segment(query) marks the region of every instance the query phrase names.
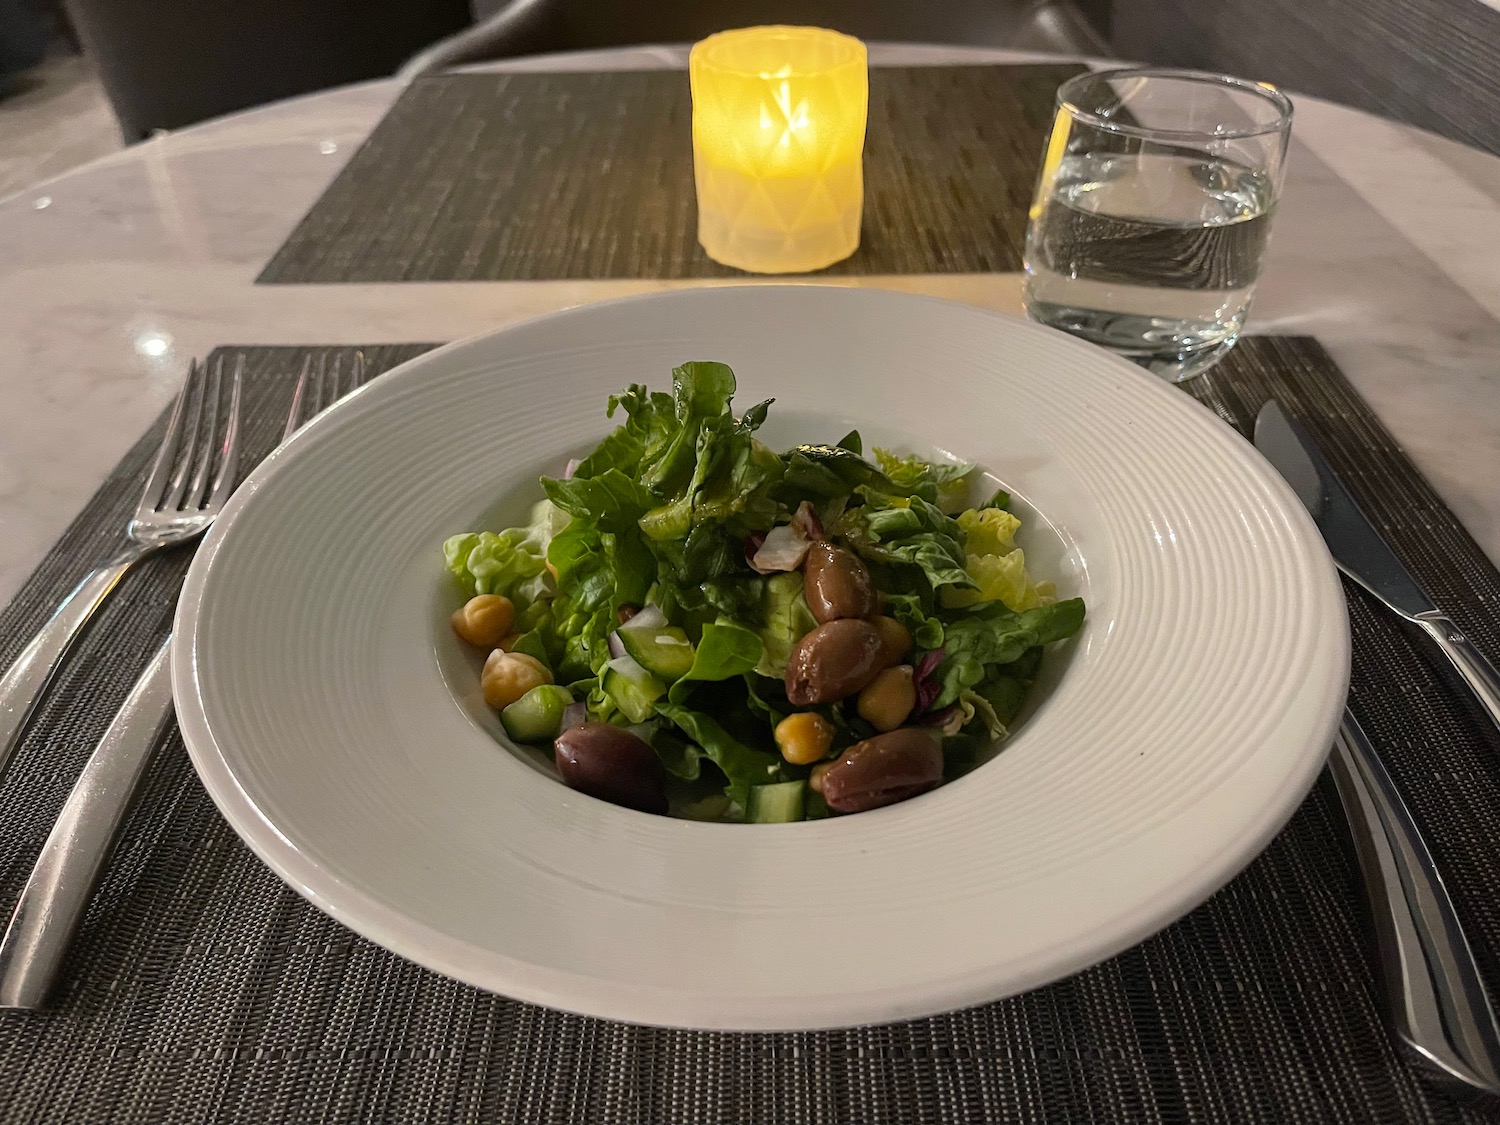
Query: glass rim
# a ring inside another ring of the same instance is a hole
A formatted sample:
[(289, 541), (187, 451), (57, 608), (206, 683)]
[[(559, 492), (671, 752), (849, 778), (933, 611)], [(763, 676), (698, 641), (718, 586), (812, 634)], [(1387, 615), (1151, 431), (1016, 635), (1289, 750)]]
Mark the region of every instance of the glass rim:
[[(1105, 132), (1142, 138), (1201, 139), (1245, 139), (1283, 132), (1293, 117), (1293, 105), (1290, 98), (1274, 85), (1208, 71), (1163, 67), (1122, 67), (1077, 75), (1061, 84), (1057, 92), (1057, 107), (1077, 119)], [(1123, 123), (1082, 108), (1075, 99), (1076, 92), (1088, 84), (1120, 78), (1161, 78), (1238, 90), (1273, 105), (1277, 111), (1275, 119), (1267, 123), (1238, 128), (1204, 129), (1173, 129)]]
[(809, 25), (769, 24), (727, 29), (710, 35), (692, 45), (689, 61), (719, 72), (744, 77), (767, 78), (764, 69), (726, 64), (721, 57), (724, 48), (732, 46), (737, 39), (771, 36), (788, 41), (816, 41), (842, 48), (845, 54), (828, 64), (806, 72), (810, 74), (825, 74), (853, 66), (867, 65), (867, 50), (863, 42), (857, 38), (835, 30)]

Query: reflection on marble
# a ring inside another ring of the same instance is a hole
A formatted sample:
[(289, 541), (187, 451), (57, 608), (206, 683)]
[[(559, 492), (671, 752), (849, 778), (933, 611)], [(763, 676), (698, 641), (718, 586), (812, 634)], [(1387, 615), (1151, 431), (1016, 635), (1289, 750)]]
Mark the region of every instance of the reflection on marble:
[[(703, 282), (533, 282), (346, 286), (254, 286), (254, 276), (396, 97), (396, 85), (380, 82), (287, 102), (159, 138), (0, 204), (0, 600), (11, 594), (113, 464), (172, 395), (191, 356), (231, 343), (363, 343), (454, 339), (588, 301)], [(1298, 99), (1297, 146), (1264, 280), (1252, 316), (1252, 331), (1316, 334), (1323, 341), (1486, 549), (1500, 560), (1500, 361), (1500, 330), (1484, 278), (1433, 250), (1462, 215), (1426, 199), (1455, 200), (1468, 184), (1427, 152), (1424, 188), (1407, 180), (1408, 162), (1371, 160), (1353, 176), (1347, 151), (1391, 145), (1408, 131), (1307, 99)], [(837, 284), (894, 288), (1020, 313), (1016, 275), (838, 279)], [(654, 49), (523, 61), (521, 68), (657, 67), (679, 63), (682, 51)], [(876, 62), (1016, 61), (1015, 54), (934, 48), (876, 48)], [(1483, 219), (1500, 229), (1500, 206), (1492, 201)]]
[(69, 55), (50, 58), (21, 76), (22, 91), (0, 99), (0, 199), (102, 156), (119, 151), (123, 146), (119, 128), (90, 62), (84, 57)]

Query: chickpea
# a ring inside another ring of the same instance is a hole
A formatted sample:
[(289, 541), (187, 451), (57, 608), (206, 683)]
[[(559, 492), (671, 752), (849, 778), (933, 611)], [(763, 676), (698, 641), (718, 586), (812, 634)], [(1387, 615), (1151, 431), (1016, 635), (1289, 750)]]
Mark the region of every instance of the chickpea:
[(786, 717), (774, 728), (774, 739), (784, 758), (792, 764), (805, 765), (816, 762), (827, 756), (835, 733), (833, 725), (816, 712), (798, 712)]
[(912, 648), (912, 637), (906, 627), (897, 619), (887, 616), (877, 616), (870, 619), (880, 637), (883, 665), (888, 667), (898, 664)]
[(859, 694), (856, 706), (858, 714), (881, 732), (894, 731), (908, 718), (916, 703), (912, 666), (903, 664), (882, 671)]
[(518, 700), (533, 688), (554, 682), (552, 675), (545, 665), (530, 655), (496, 649), (487, 659), (481, 675), (481, 685), (486, 704), (500, 711)]
[(833, 760), (820, 762), (812, 767), (808, 780), (808, 787), (815, 793), (822, 794), (824, 779), (831, 768), (837, 763)]
[(472, 598), (452, 615), (451, 622), (454, 631), (463, 640), (480, 648), (494, 648), (511, 629), (515, 619), (515, 607), (508, 597), (490, 594), (483, 594)]

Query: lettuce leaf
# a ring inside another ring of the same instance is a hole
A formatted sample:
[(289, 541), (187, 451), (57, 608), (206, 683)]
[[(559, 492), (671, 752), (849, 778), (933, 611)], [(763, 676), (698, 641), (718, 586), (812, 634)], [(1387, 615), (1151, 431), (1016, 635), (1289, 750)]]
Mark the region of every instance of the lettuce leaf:
[(886, 598), (885, 613), (902, 623), (912, 636), (915, 647), (921, 650), (935, 650), (942, 647), (944, 634), (943, 623), (938, 617), (930, 615), (923, 609), (921, 597), (911, 594), (888, 594)]
[(791, 650), (801, 638), (818, 625), (806, 601), (803, 576), (800, 570), (773, 575), (765, 581), (762, 609), (764, 623), (759, 631), (764, 653), (754, 670), (763, 676), (778, 678), (784, 677)]
[(701, 748), (681, 738), (674, 729), (664, 724), (657, 724), (649, 739), (650, 744), (667, 771), (676, 777), (689, 781), (697, 780), (701, 773), (701, 762), (703, 755)]
[[(842, 443), (836, 446), (809, 444), (794, 447), (781, 457), (785, 464), (784, 474), (777, 495), (787, 509), (795, 509), (802, 500), (810, 500), (817, 504), (846, 496), (858, 488), (868, 486), (884, 492), (892, 491), (890, 483), (876, 467)], [(851, 432), (843, 441), (858, 440), (858, 432)]]
[[(969, 588), (975, 585), (965, 568), (963, 548), (957, 526), (934, 505), (918, 497), (903, 498), (870, 493), (863, 507), (853, 509), (840, 521), (841, 529), (857, 552), (869, 560), (917, 569), (932, 592), (947, 586)], [(910, 576), (893, 584), (894, 588), (911, 589)]]
[(703, 626), (701, 637), (697, 644), (693, 662), (687, 673), (671, 685), (668, 698), (673, 703), (684, 703), (698, 682), (720, 681), (742, 676), (756, 667), (761, 658), (763, 647), (759, 636), (754, 632), (731, 622), (715, 622)]
[(936, 506), (945, 513), (957, 512), (965, 506), (969, 487), (968, 479), (975, 466), (969, 463), (932, 463), (915, 456), (901, 456), (877, 446), (874, 451), (879, 468), (891, 483), (896, 494), (907, 496), (916, 496)]
[(669, 701), (657, 703), (658, 714), (673, 723), (713, 761), (733, 784), (763, 784), (784, 779), (780, 756), (753, 749), (733, 737), (716, 721), (708, 715)]
[(997, 602), (977, 608), (946, 624), (942, 660), (935, 672), (941, 689), (931, 708), (937, 710), (954, 703), (962, 691), (975, 687), (986, 679), (988, 667), (1015, 662), (1029, 650), (1071, 637), (1081, 629), (1085, 614), (1084, 602), (1075, 598), (1015, 614)]
[(482, 594), (501, 594), (509, 596), (524, 580), (537, 577), (544, 571), (549, 545), (566, 518), (549, 502), (544, 500), (533, 507), (529, 524), (524, 527), (511, 528), (499, 533), (484, 532), (455, 535), (445, 541), (443, 548), (446, 565), (466, 598)]
[(619, 469), (612, 468), (591, 479), (578, 476), (565, 480), (543, 477), (540, 484), (551, 502), (574, 518), (608, 531), (623, 532), (630, 530), (654, 503), (652, 495), (638, 483)]
[(958, 608), (990, 601), (1000, 601), (1009, 609), (1019, 612), (1049, 604), (1055, 597), (1055, 587), (1050, 583), (1035, 583), (1026, 568), (1024, 552), (1014, 546), (1014, 536), (1022, 523), (1013, 515), (999, 507), (967, 510), (957, 517), (957, 524), (964, 534), (966, 570), (974, 583), (974, 589), (949, 589), (943, 591), (941, 600), (944, 608)]

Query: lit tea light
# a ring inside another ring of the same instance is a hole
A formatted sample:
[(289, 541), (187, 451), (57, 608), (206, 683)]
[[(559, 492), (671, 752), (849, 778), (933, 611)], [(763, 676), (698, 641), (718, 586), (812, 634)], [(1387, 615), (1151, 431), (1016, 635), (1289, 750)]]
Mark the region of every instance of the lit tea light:
[(861, 41), (834, 31), (801, 27), (759, 27), (722, 32), (695, 44), (690, 55), (695, 180), (699, 213), (698, 239), (709, 256), (724, 265), (758, 273), (792, 273), (820, 269), (848, 257), (858, 248), (863, 196), (862, 157), (868, 102), (867, 54)]

